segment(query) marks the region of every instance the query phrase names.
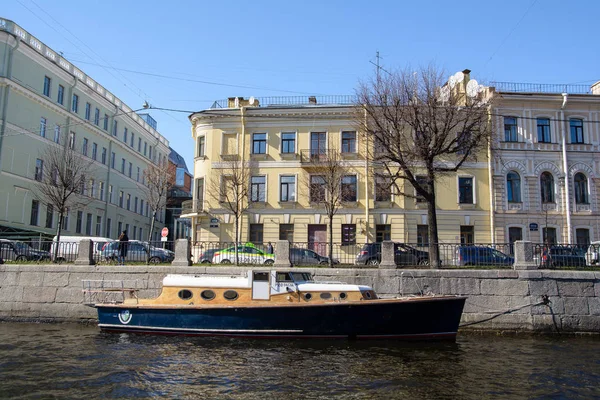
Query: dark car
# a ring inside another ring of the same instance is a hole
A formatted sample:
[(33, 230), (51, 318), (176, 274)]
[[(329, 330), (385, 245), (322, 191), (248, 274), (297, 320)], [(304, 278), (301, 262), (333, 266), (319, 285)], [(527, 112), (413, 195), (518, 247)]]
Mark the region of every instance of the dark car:
[(499, 251), (491, 247), (485, 246), (460, 246), (456, 248), (455, 265), (460, 266), (509, 266), (514, 264), (514, 258)]
[[(290, 248), (290, 260), (292, 265), (329, 265), (329, 257), (322, 256), (314, 251), (309, 249), (297, 248)], [(333, 264), (339, 264), (339, 260), (333, 259)]]
[[(174, 253), (171, 251), (150, 246), (147, 243), (135, 240), (130, 240), (127, 244), (127, 261), (142, 262), (147, 262), (152, 264), (164, 262), (171, 262), (174, 258)], [(120, 252), (119, 247), (120, 241), (107, 242), (102, 249), (101, 255), (107, 260), (118, 260)]]
[(40, 250), (36, 250), (26, 243), (22, 242), (5, 239), (0, 239), (0, 258), (6, 261), (15, 261), (19, 262), (26, 261), (50, 261), (50, 254), (48, 251)]
[(208, 264), (212, 263), (213, 255), (221, 249), (213, 248), (212, 249), (208, 249), (203, 251), (199, 256), (198, 259), (198, 263)]
[[(400, 243), (394, 243), (395, 264), (399, 266), (401, 265), (406, 266), (425, 265), (429, 265), (429, 256), (428, 252), (422, 251), (408, 245)], [(381, 243), (369, 243), (364, 245), (359, 253), (356, 257), (355, 264), (360, 265), (379, 265), (381, 261)]]
[(540, 268), (567, 267), (582, 267), (586, 266), (586, 250), (580, 247), (564, 246), (560, 246), (552, 246), (544, 248), (543, 247), (540, 259)]

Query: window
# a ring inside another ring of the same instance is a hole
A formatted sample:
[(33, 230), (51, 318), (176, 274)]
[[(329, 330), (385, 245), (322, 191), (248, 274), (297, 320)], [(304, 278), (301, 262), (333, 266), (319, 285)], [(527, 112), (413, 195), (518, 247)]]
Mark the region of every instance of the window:
[(293, 242), (294, 224), (280, 224), (279, 227), (279, 240), (286, 240), (290, 242), (290, 243), (294, 243)]
[(58, 91), (57, 98), (57, 102), (62, 105), (64, 104), (64, 86), (60, 85), (58, 85)]
[(381, 243), (379, 242), (387, 241), (391, 240), (391, 225), (389, 224), (379, 224), (377, 225), (376, 226), (376, 242)]
[(122, 159), (121, 168), (121, 173), (124, 174), (125, 174), (125, 169), (126, 161), (123, 157)]
[(99, 214), (97, 217), (96, 215), (96, 236), (100, 236), (100, 235), (102, 231), (102, 218)]
[(515, 117), (504, 117), (504, 123), (505, 141), (508, 142), (516, 142), (518, 141), (517, 132), (517, 118)]
[(95, 160), (97, 159), (97, 143), (93, 143), (92, 146), (92, 159)]
[(138, 138), (138, 142), (137, 151), (140, 152), (141, 150), (141, 138)]
[(69, 231), (69, 213), (70, 211), (67, 207), (63, 216), (62, 226), (61, 224), (62, 229)]
[(124, 195), (123, 191), (119, 191), (119, 207), (123, 208), (123, 205)]
[(383, 175), (377, 174), (375, 177), (375, 201), (382, 201), (387, 202), (391, 201), (391, 181), (389, 177)]
[(105, 186), (104, 182), (99, 182), (99, 197), (101, 201), (104, 201), (104, 192)]
[(311, 132), (311, 137), (310, 148), (311, 158), (316, 157), (318, 158), (321, 154), (326, 154), (326, 132)]
[(548, 118), (537, 118), (537, 139), (539, 143), (551, 143), (550, 124), (550, 119)]
[(99, 126), (100, 115), (100, 111), (97, 107), (95, 110), (94, 121), (95, 125)]
[(204, 136), (200, 136), (199, 138), (198, 136), (198, 157), (204, 157), (204, 153), (205, 149), (204, 146), (206, 139)]
[(69, 147), (72, 151), (73, 150), (75, 149), (76, 140), (76, 136), (75, 132), (71, 131), (69, 134)]
[(108, 187), (108, 199), (109, 203), (113, 204), (113, 187), (114, 186), (110, 185)]
[(508, 231), (510, 248), (509, 248), (511, 256), (512, 255), (514, 255), (514, 243), (523, 239), (522, 232), (523, 231), (521, 227), (509, 227)]
[(54, 142), (58, 144), (60, 143), (60, 133), (61, 129), (60, 125), (56, 124), (54, 130)]
[(342, 201), (348, 202), (352, 202), (357, 201), (357, 179), (356, 175), (347, 175), (342, 177), (341, 188), (341, 195)]
[[(109, 118), (107, 114), (104, 114), (103, 125), (103, 129), (106, 131), (108, 131), (108, 126)], [(115, 130), (114, 134), (116, 137), (116, 122), (115, 125)]]
[(134, 199), (134, 210), (133, 210), (136, 214), (138, 211), (138, 198), (137, 195)]
[(574, 177), (575, 200), (576, 204), (589, 204), (588, 194), (588, 190), (587, 177), (582, 173), (577, 173)]
[(252, 153), (255, 154), (266, 154), (266, 144), (267, 134), (265, 133), (254, 133), (253, 136), (253, 149)]
[(40, 136), (44, 138), (46, 137), (46, 126), (47, 122), (46, 118), (42, 117), (40, 119)]
[(263, 224), (250, 224), (250, 229), (249, 238), (250, 242), (257, 244), (262, 244), (263, 242)]
[(553, 177), (551, 173), (546, 171), (547, 172), (543, 172), (540, 178), (541, 195), (541, 199), (542, 203), (554, 203), (554, 181)]
[(119, 236), (122, 231), (122, 222), (119, 221), (118, 224), (118, 228), (117, 233)]
[(387, 149), (385, 144), (381, 133), (376, 133), (373, 139), (374, 144), (373, 145), (373, 150), (375, 155), (380, 156), (386, 153)]
[(85, 112), (85, 119), (89, 121), (91, 117), (91, 104), (87, 102), (86, 101)]
[(281, 153), (287, 154), (294, 153), (295, 153), (295, 140), (296, 134), (293, 132), (282, 132), (281, 137)]
[(40, 203), (36, 200), (32, 200), (31, 212), (30, 217), (30, 225), (37, 226), (38, 224), (39, 204)]
[(51, 78), (47, 76), (44, 77), (44, 82), (43, 93), (45, 96), (50, 97), (51, 93)]
[(342, 132), (342, 153), (355, 153), (356, 151), (356, 132), (354, 131), (344, 131), (346, 132)]
[(342, 224), (342, 228), (341, 226), (342, 232), (342, 245), (349, 245), (356, 244), (356, 225), (354, 224)]
[(280, 176), (280, 202), (292, 202), (296, 201), (296, 190), (295, 186), (296, 176)]
[(133, 131), (131, 134), (130, 145), (133, 149), (134, 145), (134, 141), (135, 135)]
[(473, 177), (459, 177), (459, 204), (474, 204), (473, 187)]
[(471, 152), (474, 145), (473, 142), (473, 134), (469, 131), (465, 131), (457, 133), (457, 140), (456, 145), (457, 149), (456, 154), (460, 155), (464, 155)]
[(43, 160), (39, 159), (36, 159), (36, 163), (35, 167), (34, 178), (36, 181), (42, 181), (43, 177)]
[[(123, 141), (126, 145), (128, 141), (128, 130), (125, 126), (124, 128), (123, 135)], [(115, 120), (115, 126), (116, 128), (117, 123)]]
[(112, 220), (111, 218), (107, 218), (106, 225), (106, 237), (111, 237)]
[(145, 157), (147, 153), (147, 142), (144, 142), (144, 151), (143, 153)]
[[(416, 176), (415, 179), (418, 185), (422, 187), (427, 187), (427, 177), (425, 176)], [(415, 188), (415, 192), (416, 200), (415, 198), (416, 203), (421, 203), (426, 201), (425, 197), (424, 197), (418, 193)]]
[(107, 149), (103, 147), (101, 157), (101, 161), (103, 165), (106, 165), (106, 159), (107, 153)]
[(138, 183), (140, 180), (140, 167), (137, 167), (137, 171), (136, 180)]
[(417, 225), (417, 245), (420, 246), (424, 247), (429, 246), (429, 229), (428, 225)]
[(507, 175), (507, 198), (508, 202), (515, 203), (521, 203), (521, 184), (520, 175), (514, 171), (510, 171)]
[(132, 162), (129, 162), (128, 165), (128, 177), (131, 178), (132, 174)]
[(140, 201), (140, 206), (139, 213), (143, 215), (144, 204), (144, 200), (142, 198)]
[(78, 113), (78, 109), (79, 97), (77, 94), (73, 94), (72, 97), (72, 110), (74, 113)]
[(579, 119), (570, 119), (570, 127), (571, 143), (576, 144), (582, 144), (584, 143), (583, 120)]
[(464, 245), (472, 245), (474, 242), (474, 226), (469, 225), (467, 226), (460, 226), (460, 243)]
[(180, 167), (177, 167), (176, 170), (176, 186), (182, 186), (184, 185), (185, 175), (185, 169)]
[(111, 157), (111, 168), (115, 169), (115, 163), (116, 157), (115, 152), (112, 152)]
[(86, 235), (91, 235), (92, 233), (92, 215), (91, 213), (87, 213), (86, 218), (86, 227), (85, 231)]
[(149, 146), (148, 158), (151, 160), (153, 159), (153, 155), (152, 157), (153, 151), (153, 147), (151, 146)]
[(88, 139), (86, 138), (83, 139), (82, 148), (82, 154), (85, 156), (89, 155), (88, 154)]
[(81, 233), (82, 231), (82, 225), (83, 213), (82, 211), (78, 211), (77, 213), (76, 226), (76, 233)]
[(576, 230), (576, 243), (579, 245), (584, 246), (588, 246), (590, 243), (590, 230), (586, 228), (579, 228), (577, 229)]
[(266, 202), (266, 176), (251, 176), (251, 202)]
[(310, 202), (321, 202), (325, 201), (326, 195), (326, 189), (325, 180), (323, 176), (317, 175), (312, 175), (310, 178)]
[(129, 210), (130, 210), (131, 202), (131, 194), (127, 194), (126, 203), (126, 209)]
[(96, 196), (95, 185), (95, 181), (96, 180), (92, 179), (90, 181), (90, 197), (94, 197)]
[(552, 244), (556, 244), (557, 242), (557, 237), (556, 228), (552, 227), (545, 227), (542, 229), (543, 237), (543, 243)]

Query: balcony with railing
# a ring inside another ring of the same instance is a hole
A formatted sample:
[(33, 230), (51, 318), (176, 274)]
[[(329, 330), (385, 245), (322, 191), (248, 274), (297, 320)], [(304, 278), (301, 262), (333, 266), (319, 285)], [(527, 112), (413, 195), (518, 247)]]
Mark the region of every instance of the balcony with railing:
[(315, 166), (322, 165), (332, 160), (339, 159), (339, 151), (337, 155), (331, 154), (336, 150), (318, 149), (304, 149), (300, 151), (300, 159), (302, 166)]
[(182, 210), (180, 214), (185, 215), (204, 212), (203, 203), (205, 203), (201, 200), (197, 199), (192, 199), (194, 200), (187, 200), (182, 202)]
[[(323, 96), (276, 96), (252, 98), (252, 102), (248, 105), (263, 107), (271, 107), (286, 106), (284, 107), (299, 106), (348, 105), (352, 105), (356, 103), (356, 97), (353, 95), (325, 95)], [(235, 101), (233, 102), (229, 99), (219, 100), (213, 102), (211, 109), (228, 108), (237, 108), (235, 105)], [(244, 98), (240, 98), (238, 105), (244, 102)]]

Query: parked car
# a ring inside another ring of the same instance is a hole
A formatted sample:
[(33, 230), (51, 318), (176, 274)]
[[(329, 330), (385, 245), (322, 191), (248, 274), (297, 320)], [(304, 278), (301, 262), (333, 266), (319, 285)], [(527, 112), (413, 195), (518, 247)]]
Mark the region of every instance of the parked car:
[(567, 267), (579, 267), (586, 266), (586, 251), (580, 247), (555, 245), (548, 247), (542, 249), (540, 260), (540, 268)]
[(50, 261), (50, 253), (47, 251), (34, 249), (29, 245), (27, 243), (5, 239), (0, 239), (0, 258), (6, 261), (15, 261), (19, 262), (28, 261)]
[[(429, 265), (429, 256), (428, 252), (419, 250), (402, 243), (394, 243), (395, 264), (398, 266), (404, 266)], [(381, 243), (369, 243), (364, 245), (356, 257), (355, 264), (360, 265), (379, 265), (381, 261)]]
[[(95, 259), (100, 257), (103, 248), (106, 243), (114, 240), (104, 237), (80, 236), (61, 236), (58, 245), (58, 252), (56, 256), (56, 261), (62, 262), (67, 260), (72, 261), (76, 259), (78, 254), (80, 241), (83, 240), (92, 240), (93, 246), (93, 253)], [(54, 236), (50, 251), (51, 256), (54, 257), (54, 253), (57, 245), (57, 237)]]
[[(248, 264), (273, 264), (275, 259), (274, 254), (264, 252), (251, 243), (247, 243), (237, 247), (239, 263)], [(235, 246), (233, 246), (228, 248), (219, 250), (215, 252), (212, 261), (213, 264), (221, 263), (222, 264), (230, 264), (236, 262)]]
[(213, 258), (215, 253), (221, 250), (216, 248), (213, 248), (205, 250), (199, 254), (198, 258), (197, 263), (208, 264), (212, 263)]
[[(143, 242), (135, 240), (131, 240), (128, 242), (127, 261), (147, 262), (151, 263), (170, 262), (174, 260), (174, 253), (171, 251), (165, 250), (151, 246)], [(102, 257), (107, 260), (117, 260), (119, 256), (119, 241), (113, 241), (105, 244), (102, 250)]]
[(485, 246), (458, 246), (456, 250), (455, 259), (455, 266), (509, 266), (514, 264), (514, 258), (499, 251), (491, 247)]
[(600, 241), (594, 241), (589, 245), (585, 254), (586, 261), (586, 265), (589, 266), (596, 266), (600, 264)]
[[(290, 258), (291, 264), (296, 266), (311, 265), (329, 265), (329, 257), (322, 256), (314, 251), (309, 249), (299, 248), (290, 248)], [(339, 260), (333, 258), (333, 264), (340, 264)]]

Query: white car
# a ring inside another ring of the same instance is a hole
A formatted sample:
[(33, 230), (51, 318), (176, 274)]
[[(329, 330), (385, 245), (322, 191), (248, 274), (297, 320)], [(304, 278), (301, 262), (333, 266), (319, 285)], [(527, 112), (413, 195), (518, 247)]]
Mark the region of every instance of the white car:
[(585, 255), (586, 263), (587, 266), (598, 266), (600, 263), (600, 241), (593, 241), (589, 246), (587, 251)]

